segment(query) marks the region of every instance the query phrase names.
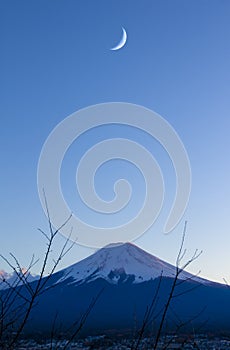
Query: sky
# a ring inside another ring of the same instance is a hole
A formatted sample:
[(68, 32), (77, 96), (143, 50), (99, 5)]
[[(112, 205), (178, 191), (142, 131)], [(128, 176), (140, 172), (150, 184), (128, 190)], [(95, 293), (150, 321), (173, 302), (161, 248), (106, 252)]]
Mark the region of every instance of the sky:
[[(0, 4), (0, 77), (1, 112), (0, 117), (1, 199), (0, 203), (1, 227), (0, 253), (6, 256), (12, 251), (25, 267), (33, 254), (42, 259), (45, 248), (45, 240), (36, 228), (48, 229), (47, 221), (42, 209), (37, 190), (37, 166), (43, 144), (55, 126), (77, 110), (96, 104), (108, 102), (126, 102), (141, 105), (154, 111), (167, 120), (177, 132), (187, 151), (190, 160), (192, 175), (192, 188), (188, 207), (181, 221), (171, 234), (165, 235), (162, 230), (173, 199), (175, 181), (173, 169), (168, 157), (156, 141), (131, 128), (113, 127), (98, 128), (87, 133), (69, 150), (63, 162), (61, 180), (65, 197), (70, 207), (84, 219), (111, 225), (111, 221), (106, 216), (98, 218), (86, 212), (81, 206), (75, 186), (76, 167), (82, 153), (91, 145), (108, 137), (126, 137), (144, 144), (154, 155), (160, 164), (166, 186), (165, 200), (162, 212), (151, 228), (133, 243), (168, 262), (175, 263), (185, 220), (188, 221), (186, 240), (187, 256), (191, 256), (196, 248), (204, 252), (188, 271), (195, 273), (200, 270), (203, 277), (223, 283), (223, 277), (230, 280), (229, 261), (230, 164), (228, 154), (230, 147), (230, 98), (230, 4), (228, 0), (134, 0), (126, 1), (50, 0), (30, 1), (3, 0)], [(112, 222), (120, 223), (137, 212), (144, 197), (144, 185), (140, 173), (126, 162), (113, 161), (95, 175), (95, 186), (100, 196), (107, 200), (111, 199), (111, 188), (117, 178), (127, 176), (133, 187), (133, 197), (128, 211), (119, 219), (114, 215)], [(60, 268), (70, 265), (96, 251), (78, 244), (69, 253), (60, 264)], [(119, 51), (109, 50), (121, 39), (122, 27), (127, 30), (128, 38), (126, 45)], [(58, 251), (66, 238), (60, 235), (54, 248)], [(8, 269), (2, 261), (0, 268)]]

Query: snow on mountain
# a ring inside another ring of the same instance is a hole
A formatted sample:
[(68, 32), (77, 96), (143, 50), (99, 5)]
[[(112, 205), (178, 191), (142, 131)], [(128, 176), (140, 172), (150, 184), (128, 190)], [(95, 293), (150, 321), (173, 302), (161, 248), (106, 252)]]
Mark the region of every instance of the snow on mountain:
[[(0, 290), (3, 289), (13, 286), (13, 287), (21, 285), (24, 282), (20, 281), (20, 280), (16, 272), (9, 273), (3, 270), (0, 270)], [(38, 277), (37, 275), (33, 275), (25, 269), (23, 267), (22, 270), (19, 274), (22, 276), (23, 274), (28, 282), (32, 282), (38, 279)]]
[[(110, 283), (115, 284), (126, 282), (139, 283), (160, 277), (161, 273), (165, 277), (175, 277), (175, 267), (146, 252), (133, 244), (129, 243), (114, 243), (116, 244), (111, 244), (97, 251), (97, 252), (81, 261), (63, 270), (62, 269), (63, 275), (57, 283), (68, 277), (72, 278), (72, 283), (80, 284), (90, 282), (99, 278), (104, 279)], [(184, 271), (180, 275), (180, 279), (184, 279), (191, 278), (192, 275)], [(211, 282), (194, 276), (192, 280), (203, 283), (209, 283)]]

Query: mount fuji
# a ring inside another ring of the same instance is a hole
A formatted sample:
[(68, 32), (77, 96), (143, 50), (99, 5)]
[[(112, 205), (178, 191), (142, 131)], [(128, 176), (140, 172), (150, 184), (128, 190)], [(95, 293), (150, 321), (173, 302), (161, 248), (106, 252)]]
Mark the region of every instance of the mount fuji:
[[(175, 277), (176, 267), (148, 253), (135, 245), (131, 243), (113, 243), (115, 244), (110, 244), (99, 250), (97, 252), (81, 261), (63, 270), (62, 271), (62, 277), (57, 282), (65, 280), (65, 276), (71, 277), (73, 284), (89, 283), (98, 279), (103, 279), (109, 283), (113, 284), (117, 284), (130, 282), (135, 284), (153, 280), (161, 276), (171, 278)], [(194, 276), (184, 271), (180, 274), (179, 278), (184, 280), (191, 278), (197, 282), (205, 284), (210, 284), (210, 281)]]
[[(152, 316), (156, 326), (160, 321), (161, 316), (175, 281), (176, 268), (130, 243), (118, 243), (109, 245), (97, 251), (92, 255), (77, 263), (53, 274), (46, 285), (47, 290), (38, 297), (36, 304), (32, 310), (29, 321), (26, 326), (25, 331), (31, 333), (42, 334), (49, 334), (53, 326), (54, 322), (60, 326), (63, 334), (85, 315), (92, 301), (97, 300), (87, 317), (83, 330), (83, 334), (104, 334), (108, 332), (120, 333), (127, 332), (133, 333), (135, 327), (140, 327), (147, 311), (155, 298), (155, 304)], [(166, 323), (169, 331), (174, 331), (175, 325), (180, 320), (194, 331), (202, 326), (203, 330), (217, 333), (226, 332), (230, 333), (230, 289), (223, 285), (200, 278), (185, 271), (181, 271), (176, 286), (167, 316)], [(25, 287), (20, 286), (20, 294), (28, 292)], [(36, 286), (37, 280), (30, 283), (31, 287)]]

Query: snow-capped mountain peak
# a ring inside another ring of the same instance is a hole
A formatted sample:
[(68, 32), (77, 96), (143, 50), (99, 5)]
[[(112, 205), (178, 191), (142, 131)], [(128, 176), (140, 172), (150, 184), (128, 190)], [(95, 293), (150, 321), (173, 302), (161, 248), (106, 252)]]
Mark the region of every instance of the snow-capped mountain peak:
[[(175, 267), (146, 252), (132, 243), (112, 243), (97, 251), (92, 255), (77, 263), (63, 270), (64, 276), (63, 274), (62, 281), (65, 275), (72, 278), (73, 283), (81, 283), (90, 282), (99, 278), (101, 278), (113, 284), (125, 282), (140, 283), (146, 281), (152, 280), (160, 276), (161, 274), (165, 277), (173, 277), (175, 274)], [(180, 274), (181, 280), (192, 276), (191, 274), (184, 271)], [(194, 278), (200, 282), (206, 281), (196, 277)]]
[[(20, 272), (18, 270), (17, 274), (14, 270), (12, 273), (9, 273), (3, 270), (0, 270), (0, 290), (10, 287), (13, 287), (18, 286), (23, 284), (23, 280), (27, 279), (25, 280), (28, 282), (32, 282), (38, 279), (40, 277), (37, 275), (33, 275), (28, 271), (24, 268), (22, 268)], [(25, 277), (20, 280), (20, 277), (19, 276)]]

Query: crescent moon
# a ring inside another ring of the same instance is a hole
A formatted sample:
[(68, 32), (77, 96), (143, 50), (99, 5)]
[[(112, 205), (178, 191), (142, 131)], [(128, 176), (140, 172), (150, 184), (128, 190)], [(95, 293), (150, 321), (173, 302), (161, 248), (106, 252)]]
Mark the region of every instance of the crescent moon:
[(111, 50), (115, 51), (120, 49), (126, 44), (127, 38), (127, 34), (126, 30), (122, 27), (122, 31), (123, 31), (121, 40), (120, 41), (117, 45), (110, 49)]

